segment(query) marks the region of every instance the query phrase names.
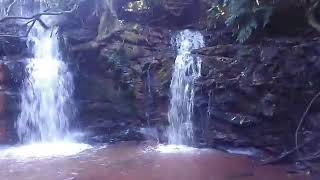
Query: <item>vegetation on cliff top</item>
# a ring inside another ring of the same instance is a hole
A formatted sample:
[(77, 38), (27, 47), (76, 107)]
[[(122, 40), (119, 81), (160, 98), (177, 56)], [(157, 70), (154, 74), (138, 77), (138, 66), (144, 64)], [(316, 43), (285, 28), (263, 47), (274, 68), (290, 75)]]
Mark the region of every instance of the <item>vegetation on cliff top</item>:
[(273, 15), (274, 9), (285, 7), (290, 8), (290, 6), (303, 7), (308, 22), (311, 26), (320, 31), (320, 26), (317, 20), (317, 16), (319, 13), (319, 0), (298, 0), (294, 1), (290, 0), (275, 0), (271, 1), (261, 0), (221, 0), (217, 1), (213, 0), (212, 3), (212, 8), (209, 10), (211, 14), (213, 20), (223, 18), (226, 24), (234, 29), (234, 33), (237, 37), (237, 41), (242, 43), (246, 41), (256, 29), (263, 28), (270, 22), (270, 17)]
[[(287, 6), (289, 9), (290, 6), (303, 7), (307, 21), (311, 26), (320, 31), (320, 26), (317, 20), (317, 17), (319, 13), (319, 0), (275, 0), (271, 1), (265, 0), (204, 0), (212, 4), (212, 8), (209, 10), (210, 14), (213, 18), (208, 18), (214, 21), (218, 19), (223, 19), (226, 25), (232, 28), (238, 42), (243, 43), (251, 36), (253, 32), (259, 29), (263, 29), (270, 21), (270, 19), (276, 9)], [(116, 10), (120, 7), (126, 11), (130, 11), (152, 10), (153, 7), (170, 5), (179, 6), (179, 2), (167, 0), (124, 0), (120, 1), (106, 0), (94, 0), (89, 2), (95, 5), (96, 10), (92, 11), (94, 15), (103, 15), (102, 11), (113, 8), (113, 6), (117, 6)], [(68, 11), (75, 6), (85, 2), (84, 0), (47, 0), (45, 1), (41, 1), (43, 6), (47, 9), (48, 12)], [(1, 6), (1, 16), (10, 16), (15, 15), (15, 10), (20, 8), (22, 1), (20, 0), (3, 0), (0, 2)], [(23, 1), (24, 5), (29, 1)], [(39, 22), (40, 18), (36, 18)], [(45, 23), (40, 21), (43, 25)]]

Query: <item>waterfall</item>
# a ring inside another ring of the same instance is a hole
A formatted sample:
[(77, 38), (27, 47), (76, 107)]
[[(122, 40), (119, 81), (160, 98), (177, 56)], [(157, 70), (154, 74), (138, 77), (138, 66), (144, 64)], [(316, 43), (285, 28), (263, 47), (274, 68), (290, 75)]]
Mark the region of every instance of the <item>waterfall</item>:
[(193, 127), (192, 120), (194, 101), (194, 84), (196, 80), (200, 77), (201, 73), (201, 59), (191, 54), (191, 51), (197, 49), (204, 47), (204, 38), (200, 32), (195, 32), (188, 30), (184, 30), (176, 35), (172, 40), (172, 44), (177, 48), (177, 56), (175, 62), (170, 88), (171, 92), (171, 97), (169, 110), (168, 115), (169, 126), (168, 131), (169, 144), (186, 145), (191, 144), (193, 139)]
[[(1, 151), (0, 157), (29, 158), (61, 156), (67, 156), (77, 154), (92, 147), (89, 145), (75, 142), (73, 137), (81, 135), (81, 133), (73, 133), (69, 132), (70, 122), (74, 119), (76, 110), (73, 101), (73, 95), (74, 87), (72, 74), (68, 69), (67, 65), (62, 59), (59, 49), (59, 42), (56, 30), (54, 28), (50, 29), (44, 29), (40, 24), (36, 23), (29, 34), (28, 39), (28, 49), (31, 53), (31, 58), (26, 59), (26, 76), (23, 82), (20, 94), (21, 98), (20, 107), (21, 111), (16, 122), (16, 127), (18, 138), (25, 145), (10, 147)], [(29, 16), (39, 12), (43, 12), (47, 7), (48, 0), (35, 0), (31, 1), (21, 0), (17, 0), (11, 15)], [(41, 18), (48, 26), (54, 20), (52, 16), (42, 16)], [(7, 0), (0, 0), (0, 4), (7, 2)]]
[(34, 32), (30, 33), (29, 41), (33, 43), (33, 51), (34, 57), (29, 59), (28, 60), (27, 70), (28, 76), (25, 80), (23, 86), (21, 93), (21, 111), (17, 123), (17, 130), (19, 139), (24, 142), (54, 141), (61, 140), (68, 133), (70, 116), (73, 114), (72, 105), (72, 94), (74, 89), (72, 75), (68, 70), (67, 66), (61, 59), (59, 52), (58, 40), (56, 34), (46, 30), (42, 30), (40, 26), (35, 26)]
[[(67, 65), (61, 60), (61, 56), (59, 52), (59, 43), (57, 33), (52, 30), (45, 30), (40, 24), (35, 24), (28, 38), (28, 48), (32, 51), (33, 57), (27, 60), (27, 76), (23, 83), (23, 86), (21, 92), (21, 112), (16, 123), (17, 133), (20, 141), (25, 143), (46, 142), (55, 142), (64, 139), (68, 135), (69, 125), (74, 113), (72, 97), (74, 88), (72, 75), (69, 71)], [(40, 13), (44, 7), (44, 0), (39, 0)]]

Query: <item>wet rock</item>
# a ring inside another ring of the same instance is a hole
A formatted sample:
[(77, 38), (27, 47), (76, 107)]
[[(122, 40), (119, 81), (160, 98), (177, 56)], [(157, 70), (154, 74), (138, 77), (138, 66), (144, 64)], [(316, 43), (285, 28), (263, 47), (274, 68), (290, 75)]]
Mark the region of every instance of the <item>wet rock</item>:
[(261, 61), (265, 64), (269, 64), (273, 62), (271, 61), (275, 58), (276, 58), (277, 55), (279, 51), (280, 50), (276, 47), (264, 47), (261, 51), (260, 57)]
[[(207, 8), (213, 1), (177, 0), (165, 0), (151, 7), (126, 12), (125, 7), (133, 0), (113, 1), (108, 10), (102, 8), (102, 12), (92, 13), (93, 7), (79, 7), (82, 11), (77, 14), (83, 21), (75, 26), (66, 26), (60, 30), (66, 44), (69, 64), (75, 75), (75, 97), (79, 106), (79, 127), (89, 132), (90, 138), (102, 141), (140, 140), (146, 138), (143, 133), (150, 138), (164, 140), (163, 135), (168, 124), (167, 117), (172, 69), (176, 54), (175, 49), (171, 45), (171, 36), (178, 30), (188, 27), (202, 31), (207, 47), (193, 51), (193, 55), (201, 57), (203, 63), (201, 76), (196, 84), (194, 118), (197, 143), (207, 147), (248, 147), (259, 148), (272, 153), (281, 152), (294, 144), (294, 134), (299, 121), (308, 104), (320, 88), (320, 38), (313, 36), (304, 36), (305, 32), (295, 31), (293, 36), (284, 36), (277, 30), (278, 24), (275, 30), (255, 34), (253, 39), (244, 44), (236, 43), (230, 29), (221, 22), (214, 26), (207, 26)], [(23, 63), (16, 63), (17, 57), (12, 55), (19, 52), (20, 56), (27, 57), (27, 53), (21, 51), (26, 44), (12, 38), (13, 44), (19, 44), (16, 49), (9, 45), (4, 49), (0, 49), (0, 56), (7, 60), (5, 69), (0, 65), (0, 86), (12, 93), (17, 91), (21, 86), (21, 80), (25, 74)], [(309, 112), (302, 131), (314, 131), (320, 128), (317, 122), (320, 103), (318, 99)], [(4, 97), (0, 96), (0, 112), (4, 109), (17, 113), (16, 103), (4, 103)], [(10, 120), (0, 119), (0, 133), (6, 132), (4, 127), (14, 123)], [(91, 44), (87, 42), (95, 42), (93, 46), (77, 51), (72, 51), (74, 46)], [(305, 140), (308, 135), (302, 134), (300, 139)], [(9, 97), (15, 99), (9, 102), (17, 102), (18, 97)], [(4, 57), (8, 48), (10, 56)], [(3, 76), (3, 69), (8, 75)], [(152, 128), (143, 130), (139, 128)]]
[(140, 131), (138, 132), (141, 132), (147, 140), (153, 140), (159, 142), (160, 142), (160, 134), (158, 130), (159, 129), (153, 128), (140, 128)]
[[(311, 68), (312, 64), (316, 64), (314, 55), (318, 54), (314, 41), (306, 42), (300, 39), (275, 40), (267, 39), (268, 43), (262, 45), (261, 43), (251, 43), (244, 45), (234, 45), (230, 46), (222, 45), (216, 45), (195, 51), (197, 54), (201, 54), (204, 66), (201, 78), (198, 83), (196, 107), (199, 108), (199, 114), (210, 114), (210, 116), (203, 116), (200, 118), (207, 118), (209, 124), (206, 130), (202, 129), (199, 135), (208, 140), (207, 143), (212, 145), (223, 144), (228, 144), (232, 146), (250, 146), (264, 148), (275, 152), (279, 152), (286, 146), (290, 146), (294, 136), (294, 131), (308, 100), (310, 101), (311, 95), (307, 91), (318, 89), (318, 81), (316, 77), (319, 72), (315, 67)], [(317, 115), (311, 112), (308, 119), (311, 123), (309, 127), (316, 128), (311, 119), (316, 119)], [(232, 126), (231, 131), (225, 131), (224, 126)], [(311, 94), (315, 95), (317, 91), (313, 91)], [(216, 134), (210, 134), (212, 130)], [(209, 141), (210, 137), (214, 140)], [(266, 41), (262, 39), (259, 41)], [(314, 109), (315, 113), (318, 111)]]
[[(3, 57), (0, 63), (0, 143), (5, 144), (16, 142), (17, 138), (14, 127), (14, 123), (17, 118), (19, 111), (20, 113), (19, 100), (19, 87), (21, 83), (24, 72), (21, 68), (25, 65), (20, 61), (14, 60), (13, 57), (10, 61), (8, 57)], [(12, 69), (17, 71), (17, 73), (13, 73)]]

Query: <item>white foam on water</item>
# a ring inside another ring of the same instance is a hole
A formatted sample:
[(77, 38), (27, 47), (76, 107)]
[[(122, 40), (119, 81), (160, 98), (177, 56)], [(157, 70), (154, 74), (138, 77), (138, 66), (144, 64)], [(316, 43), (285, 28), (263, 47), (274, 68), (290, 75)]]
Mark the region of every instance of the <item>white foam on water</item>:
[(70, 156), (78, 154), (84, 151), (93, 148), (90, 145), (81, 143), (62, 141), (63, 142), (43, 143), (37, 143), (11, 147), (0, 150), (0, 159), (16, 159), (20, 160), (41, 159), (46, 158), (61, 157)]
[(169, 154), (172, 153), (193, 153), (197, 151), (199, 151), (199, 149), (183, 145), (175, 145), (169, 144), (171, 145), (165, 145), (161, 144), (157, 146), (156, 149), (157, 152)]

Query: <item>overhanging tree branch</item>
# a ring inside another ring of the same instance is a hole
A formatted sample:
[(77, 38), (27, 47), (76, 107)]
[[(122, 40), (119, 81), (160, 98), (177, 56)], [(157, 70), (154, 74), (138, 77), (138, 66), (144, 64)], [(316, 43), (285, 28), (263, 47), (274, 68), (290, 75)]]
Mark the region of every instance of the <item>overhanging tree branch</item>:
[[(1, 19), (0, 20), (0, 24), (6, 22), (4, 21), (15, 20), (30, 20), (25, 24), (27, 24), (31, 23), (30, 27), (29, 27), (25, 36), (22, 37), (28, 36), (28, 35), (35, 24), (37, 22), (39, 22), (42, 27), (46, 29), (50, 28), (46, 25), (46, 23), (40, 18), (43, 16), (53, 16), (62, 15), (71, 14), (76, 10), (78, 9), (79, 5), (75, 4), (72, 9), (68, 11), (54, 12), (47, 12), (47, 11), (35, 14), (35, 15), (29, 17), (17, 16), (7, 16)], [(0, 35), (0, 37), (5, 37), (3, 36), (12, 37), (9, 35)]]
[(68, 11), (54, 12), (44, 12), (38, 13), (30, 17), (16, 16), (7, 16), (1, 19), (0, 18), (0, 23), (8, 20), (17, 20), (15, 19), (27, 20), (38, 19), (42, 16), (52, 16), (59, 15), (72, 14), (76, 9), (77, 11), (78, 5), (74, 5), (72, 9)]
[(17, 0), (13, 0), (8, 7), (6, 11), (6, 12), (7, 17), (10, 13), (14, 5), (16, 4)]

